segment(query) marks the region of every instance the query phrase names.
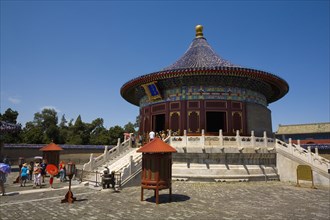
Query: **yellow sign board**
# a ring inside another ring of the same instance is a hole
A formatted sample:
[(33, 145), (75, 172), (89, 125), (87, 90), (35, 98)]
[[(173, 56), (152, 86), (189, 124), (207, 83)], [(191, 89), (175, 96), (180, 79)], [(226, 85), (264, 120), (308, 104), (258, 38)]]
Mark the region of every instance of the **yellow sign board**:
[(317, 188), (314, 186), (313, 177), (313, 172), (310, 166), (306, 165), (298, 165), (297, 168), (297, 186), (300, 187), (299, 180), (310, 181), (312, 181), (312, 188)]

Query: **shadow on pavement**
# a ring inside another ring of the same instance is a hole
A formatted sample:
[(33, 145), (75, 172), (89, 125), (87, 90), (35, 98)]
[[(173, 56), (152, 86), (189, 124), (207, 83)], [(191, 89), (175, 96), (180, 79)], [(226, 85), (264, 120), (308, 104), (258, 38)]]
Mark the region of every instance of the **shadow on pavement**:
[[(190, 198), (190, 197), (185, 195), (177, 194), (172, 194), (172, 199), (170, 202), (170, 198), (169, 194), (163, 194), (159, 195), (159, 203), (163, 203), (178, 202), (183, 202), (191, 199)], [(155, 198), (156, 200), (155, 196), (153, 196), (148, 198), (144, 201), (155, 203), (156, 202)]]
[(4, 196), (14, 196), (19, 194), (19, 192), (6, 192)]

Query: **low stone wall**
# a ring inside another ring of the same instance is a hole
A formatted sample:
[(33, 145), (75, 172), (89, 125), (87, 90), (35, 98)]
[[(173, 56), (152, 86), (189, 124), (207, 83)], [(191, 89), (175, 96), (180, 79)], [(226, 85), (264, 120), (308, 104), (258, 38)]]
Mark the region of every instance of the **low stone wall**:
[[(17, 164), (18, 162), (18, 158), (21, 157), (28, 158), (32, 158), (36, 156), (43, 156), (43, 152), (39, 150), (46, 145), (4, 145), (1, 152), (0, 160), (5, 157), (7, 157), (10, 161), (12, 165)], [(103, 153), (104, 151), (104, 146), (92, 145), (94, 146), (86, 145), (70, 145), (70, 147), (60, 145), (63, 149), (64, 150), (60, 151), (60, 155), (71, 154), (82, 154), (99, 153)]]
[(174, 153), (172, 156), (173, 162), (184, 163), (189, 163), (210, 164), (223, 164), (246, 165), (276, 165), (276, 153)]

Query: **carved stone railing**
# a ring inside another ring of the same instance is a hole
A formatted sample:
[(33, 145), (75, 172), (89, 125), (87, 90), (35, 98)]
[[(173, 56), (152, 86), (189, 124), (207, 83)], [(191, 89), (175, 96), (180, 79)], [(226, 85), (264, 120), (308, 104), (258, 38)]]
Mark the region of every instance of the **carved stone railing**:
[(125, 140), (123, 143), (120, 143), (120, 138), (118, 138), (118, 140), (117, 145), (109, 150), (108, 151), (108, 146), (105, 146), (104, 153), (95, 158), (94, 159), (93, 154), (90, 155), (90, 159), (89, 162), (83, 165), (83, 170), (90, 171), (91, 171), (103, 165), (109, 161), (112, 158), (118, 155), (122, 152), (126, 151), (131, 146), (131, 142), (130, 139)]
[(277, 139), (276, 142), (276, 151), (283, 154), (290, 155), (295, 158), (315, 168), (320, 169), (322, 173), (323, 172), (327, 173), (329, 168), (330, 168), (330, 161), (325, 158), (319, 156), (317, 147), (316, 149), (315, 147), (315, 153), (311, 152), (311, 150), (309, 146), (307, 150), (300, 146), (300, 142), (298, 139), (298, 144), (293, 144), (291, 138), (290, 138), (288, 143), (286, 143), (282, 141)]
[(221, 129), (218, 136), (204, 136), (204, 130), (202, 130), (201, 136), (187, 136), (186, 131), (184, 131), (184, 136), (170, 136), (169, 141), (170, 145), (177, 148), (182, 148), (184, 149), (196, 147), (204, 148), (209, 147), (217, 147), (221, 148), (232, 147), (236, 147), (242, 150), (246, 147), (247, 148), (253, 148), (257, 150), (262, 148), (270, 150), (274, 150), (275, 146), (275, 142), (273, 138), (268, 138), (265, 131), (263, 137), (255, 137), (253, 131), (251, 132), (251, 136), (240, 136), (238, 130), (235, 136), (223, 136)]
[(130, 159), (128, 163), (122, 166), (120, 170), (116, 171), (121, 173), (122, 185), (126, 185), (125, 184), (131, 177), (133, 175), (140, 171), (141, 171), (142, 165), (142, 154), (140, 153), (138, 153), (135, 155), (130, 156)]

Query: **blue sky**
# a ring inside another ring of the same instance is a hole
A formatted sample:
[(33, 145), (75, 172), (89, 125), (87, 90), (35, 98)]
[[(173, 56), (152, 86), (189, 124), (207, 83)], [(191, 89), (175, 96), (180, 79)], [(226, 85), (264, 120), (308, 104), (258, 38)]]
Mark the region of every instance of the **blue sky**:
[(1, 0), (1, 114), (9, 107), (19, 112), (18, 121), (24, 125), (28, 121), (32, 121), (35, 112), (41, 112), (43, 108), (53, 108), (58, 112), (59, 120), (64, 113), (67, 120), (74, 119), (80, 114), (84, 122), (90, 122), (97, 118), (103, 118), (107, 128), (116, 125), (124, 126), (127, 122), (134, 122), (140, 110), (124, 100), (120, 94), (120, 89), (123, 84), (135, 77), (157, 71), (173, 63), (182, 56), (195, 36), (195, 26), (201, 23), (204, 27), (204, 35), (208, 42), (221, 57), (243, 67), (266, 71), (279, 76), (287, 81), (290, 87), (289, 93), (278, 101), (268, 106), (272, 113), (273, 131), (277, 130), (279, 124), (294, 124), (324, 122), (330, 122), (329, 93), (329, 25), (329, 1), (191, 1), (27, 1), (7, 1)]

